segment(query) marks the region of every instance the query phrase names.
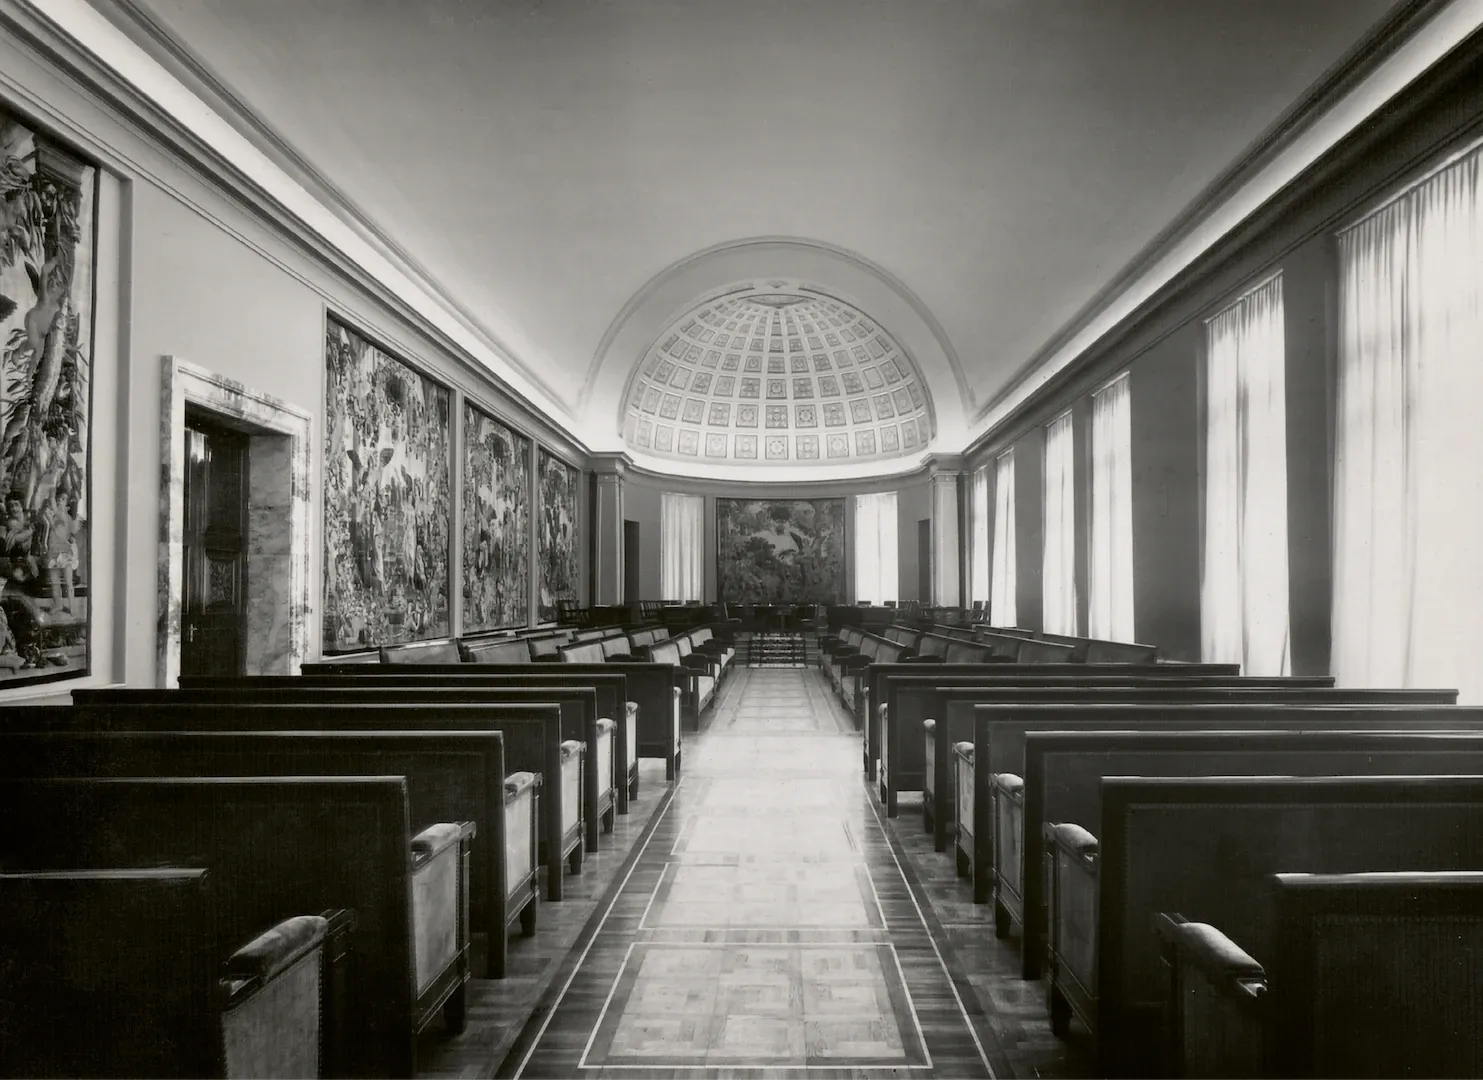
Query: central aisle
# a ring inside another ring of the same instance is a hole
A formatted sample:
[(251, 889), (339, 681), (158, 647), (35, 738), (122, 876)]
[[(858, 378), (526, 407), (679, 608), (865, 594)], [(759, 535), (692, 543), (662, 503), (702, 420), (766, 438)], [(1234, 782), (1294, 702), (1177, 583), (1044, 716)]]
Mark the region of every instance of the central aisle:
[(992, 1076), (983, 1046), (860, 779), (858, 736), (816, 672), (806, 669), (741, 669), (728, 685), (709, 730), (686, 746), (684, 775), (592, 931), (504, 1064), (502, 1075), (530, 1077), (589, 1075), (716, 1076), (715, 1070), (767, 1069), (767, 1076), (830, 1075)]

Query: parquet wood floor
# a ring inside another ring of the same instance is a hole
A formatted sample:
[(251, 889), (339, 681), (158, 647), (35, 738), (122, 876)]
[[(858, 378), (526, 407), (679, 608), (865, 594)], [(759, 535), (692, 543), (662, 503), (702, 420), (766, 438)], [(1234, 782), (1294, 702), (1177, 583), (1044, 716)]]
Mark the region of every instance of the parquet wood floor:
[(684, 776), (669, 788), (645, 761), (642, 796), (559, 904), (543, 904), (538, 937), (515, 946), (510, 979), (474, 982), (467, 1030), (454, 1040), (432, 1031), (419, 1043), (420, 1073), (431, 1076), (572, 1077), (882, 1077), (1087, 1076), (1090, 1057), (1080, 1039), (1063, 1042), (1050, 1035), (1042, 985), (1019, 980), (1017, 947), (994, 939), (990, 909), (974, 905), (950, 858), (933, 852), (915, 803), (888, 821), (859, 775), (858, 733), (817, 672), (805, 669), (744, 669), (727, 679), (704, 732), (687, 743)]

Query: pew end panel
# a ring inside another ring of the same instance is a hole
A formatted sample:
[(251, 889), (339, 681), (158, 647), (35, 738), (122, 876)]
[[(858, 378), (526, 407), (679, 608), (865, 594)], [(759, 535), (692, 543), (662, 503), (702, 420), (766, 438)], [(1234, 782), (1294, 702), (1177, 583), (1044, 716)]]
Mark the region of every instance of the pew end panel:
[(448, 1032), (456, 1034), (463, 1030), (466, 1016), (466, 985), (472, 976), (469, 933), (469, 869), (476, 826), (472, 821), (433, 824), (411, 839), (412, 857), (412, 908), (416, 1001), (413, 1020), (414, 1031), (421, 1032), (441, 1009)]

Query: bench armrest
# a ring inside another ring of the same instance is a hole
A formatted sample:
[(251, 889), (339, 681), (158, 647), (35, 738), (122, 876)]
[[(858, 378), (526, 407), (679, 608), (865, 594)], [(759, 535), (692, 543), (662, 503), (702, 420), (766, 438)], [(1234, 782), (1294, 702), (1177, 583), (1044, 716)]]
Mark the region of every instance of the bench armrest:
[(233, 987), (233, 997), (254, 980), (267, 980), (322, 943), (329, 931), (329, 921), (324, 916), (306, 916), (289, 918), (255, 938), (230, 956), (223, 967), (223, 976), (234, 981), (242, 980), (242, 985)]
[(1097, 839), (1085, 829), (1073, 823), (1046, 824), (1044, 834), (1047, 842), (1067, 852), (1089, 866), (1095, 865), (1098, 858), (1099, 846)]
[(471, 821), (433, 824), (425, 829), (412, 839), (411, 848), (414, 869), (430, 860), (451, 846), (459, 842), (472, 839), (476, 831), (475, 824)]
[(1024, 796), (1024, 780), (1017, 775), (1006, 773), (993, 774), (992, 780), (996, 789), (1003, 792), (1012, 800), (1022, 803)]

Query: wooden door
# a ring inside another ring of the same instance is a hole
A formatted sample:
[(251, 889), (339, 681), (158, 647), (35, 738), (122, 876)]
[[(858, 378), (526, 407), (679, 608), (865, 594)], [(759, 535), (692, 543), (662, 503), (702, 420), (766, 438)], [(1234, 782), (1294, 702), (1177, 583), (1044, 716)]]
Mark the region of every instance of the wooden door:
[(187, 418), (184, 482), (184, 588), (182, 618), (181, 675), (231, 675), (244, 673), (246, 597), (247, 437), (209, 424), (194, 418)]

